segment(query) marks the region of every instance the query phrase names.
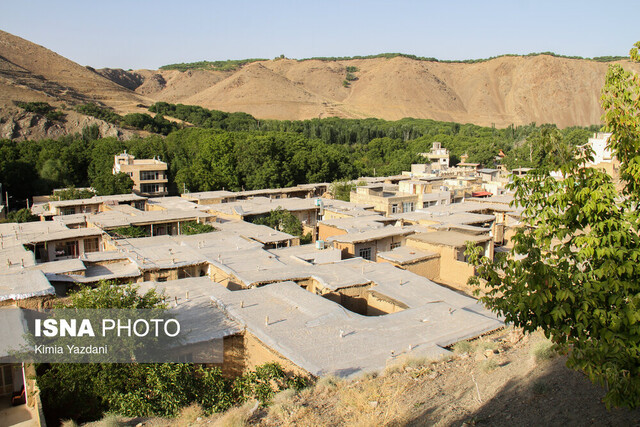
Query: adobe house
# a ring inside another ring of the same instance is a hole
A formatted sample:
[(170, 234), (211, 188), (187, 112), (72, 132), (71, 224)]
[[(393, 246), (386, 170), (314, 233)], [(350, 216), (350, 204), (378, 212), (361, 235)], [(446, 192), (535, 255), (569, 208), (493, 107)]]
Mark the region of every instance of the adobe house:
[(348, 217), (329, 219), (324, 219), (318, 223), (318, 240), (326, 241), (329, 237), (343, 235), (349, 233), (360, 232), (365, 230), (382, 228), (386, 225), (393, 225), (397, 220), (393, 218), (384, 217), (378, 214), (372, 214), (369, 211), (367, 216)]
[(114, 157), (114, 166), (112, 171), (114, 175), (121, 173), (125, 173), (130, 176), (134, 183), (133, 190), (136, 193), (148, 196), (162, 196), (168, 194), (168, 190), (167, 163), (161, 161), (157, 159), (135, 159), (135, 156), (128, 154), (126, 151)]
[(162, 282), (192, 277), (203, 277), (209, 275), (209, 263), (207, 257), (201, 254), (196, 250), (188, 246), (179, 244), (169, 236), (158, 236), (152, 237), (119, 240), (115, 239), (107, 239), (107, 250), (117, 250), (125, 254), (135, 265), (141, 271), (138, 281), (151, 281)]
[(102, 243), (103, 231), (96, 228), (80, 228), (72, 229), (67, 227), (63, 224), (55, 221), (35, 222), (18, 224), (14, 223), (0, 224), (0, 247), (5, 248), (18, 245), (23, 245), (34, 253), (36, 262), (44, 262), (75, 258), (87, 252), (94, 252), (102, 250)]
[(175, 235), (181, 234), (181, 227), (185, 222), (212, 223), (216, 217), (208, 213), (197, 210), (168, 209), (147, 211), (141, 211), (130, 206), (119, 205), (111, 207), (107, 211), (85, 217), (88, 227), (96, 227), (106, 231), (110, 231), (122, 227), (134, 226), (143, 228), (147, 234), (152, 236)]
[(484, 168), (477, 171), (479, 175), (483, 182), (492, 182), (497, 180), (499, 176), (500, 171), (498, 169)]
[(329, 237), (326, 241), (331, 243), (333, 247), (342, 251), (343, 259), (355, 257), (360, 257), (367, 260), (376, 261), (378, 252), (384, 252), (392, 250), (403, 245), (407, 236), (416, 233), (415, 227), (406, 228), (390, 226), (380, 228), (367, 230), (362, 232), (351, 233)]
[(187, 200), (198, 204), (199, 205), (210, 205), (214, 204), (227, 203), (231, 202), (236, 201), (236, 193), (234, 192), (223, 190), (213, 191), (190, 193), (185, 193), (181, 194), (181, 197)]
[[(342, 377), (353, 377), (365, 371), (382, 369), (396, 357), (405, 354), (417, 357), (437, 357), (448, 352), (443, 347), (463, 339), (477, 336), (486, 331), (500, 327), (501, 323), (474, 300), (442, 287), (407, 271), (358, 259), (316, 267), (314, 283), (288, 281), (274, 282), (260, 286), (236, 290), (231, 290), (221, 286), (212, 286), (210, 292), (216, 307), (223, 307), (229, 317), (242, 324), (268, 354), (275, 354), (312, 376), (335, 375)], [(345, 287), (344, 278), (337, 283), (323, 278), (330, 276), (329, 269), (340, 270), (336, 273), (353, 281), (355, 285)], [(363, 314), (364, 303), (373, 310)], [(380, 311), (374, 311), (373, 306), (381, 306)], [(361, 286), (355, 286), (356, 282), (366, 282)]]
[(415, 234), (407, 237), (406, 242), (407, 247), (413, 248), (428, 252), (440, 254), (440, 259), (439, 276), (437, 281), (450, 285), (464, 291), (469, 291), (466, 284), (468, 278), (476, 274), (475, 267), (468, 263), (464, 254), (466, 247), (466, 242), (472, 242), (483, 249), (483, 254), (493, 260), (494, 252), (494, 246), (492, 237), (486, 234), (478, 235), (469, 234), (458, 231), (446, 230), (432, 232)]
[(387, 216), (396, 213), (414, 211), (418, 207), (418, 195), (409, 193), (400, 193), (397, 185), (381, 184), (371, 184), (373, 185), (360, 186), (356, 187), (355, 191), (351, 191), (350, 196), (350, 200), (355, 203), (373, 205), (375, 211)]
[(55, 297), (55, 290), (42, 271), (34, 270), (23, 270), (18, 272), (7, 274), (0, 274), (0, 306), (16, 306), (24, 308), (37, 309), (48, 307), (49, 302)]
[(286, 198), (280, 199), (273, 199), (262, 197), (257, 197), (247, 200), (240, 200), (233, 202), (211, 205), (207, 211), (223, 219), (250, 221), (253, 219), (267, 216), (273, 211), (277, 209), (281, 209), (289, 212), (299, 220), (302, 224), (304, 233), (311, 233), (315, 238), (315, 228), (321, 208), (321, 204), (317, 203), (315, 199)]
[(47, 220), (54, 216), (98, 213), (107, 210), (109, 206), (128, 205), (141, 210), (145, 210), (146, 202), (147, 198), (136, 194), (120, 194), (122, 195), (98, 196), (94, 196), (90, 198), (70, 200), (52, 201), (40, 204), (35, 204), (32, 208), (32, 214), (40, 216), (41, 220)]
[(400, 269), (406, 270), (431, 280), (438, 280), (440, 276), (440, 254), (436, 252), (427, 251), (407, 246), (400, 246), (390, 251), (378, 253), (377, 260), (378, 263), (388, 263)]

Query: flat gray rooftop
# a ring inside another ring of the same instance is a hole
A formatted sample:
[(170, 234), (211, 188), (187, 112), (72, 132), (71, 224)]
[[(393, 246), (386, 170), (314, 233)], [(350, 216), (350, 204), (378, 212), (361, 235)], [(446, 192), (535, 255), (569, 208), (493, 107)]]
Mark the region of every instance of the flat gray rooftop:
[(491, 240), (491, 237), (486, 235), (473, 235), (456, 231), (434, 231), (436, 232), (421, 233), (412, 235), (409, 239), (437, 245), (456, 247), (456, 248), (465, 246), (467, 241), (476, 242), (483, 242)]
[(219, 288), (223, 286), (205, 277), (203, 278), (191, 278), (165, 282), (164, 283), (146, 282), (139, 284), (139, 292), (144, 293), (153, 288), (158, 292), (164, 294), (170, 310), (181, 325), (181, 330), (189, 332), (187, 340), (182, 344), (191, 344), (219, 339), (242, 332), (242, 328), (237, 322), (226, 315), (225, 311), (217, 307), (211, 303), (211, 293), (213, 288)]
[(43, 272), (36, 270), (24, 270), (19, 272), (10, 274), (0, 275), (0, 301), (11, 300), (17, 300), (49, 295), (54, 295), (55, 291), (45, 276)]
[(438, 253), (427, 251), (405, 246), (400, 246), (390, 251), (384, 252), (378, 252), (377, 257), (402, 265), (439, 257)]
[(243, 221), (224, 221), (213, 224), (215, 227), (223, 231), (231, 232), (243, 237), (254, 240), (263, 244), (272, 244), (279, 243), (294, 239), (294, 236), (283, 232), (278, 231), (267, 226), (254, 224)]
[(369, 229), (378, 229), (384, 227), (386, 224), (395, 222), (395, 219), (382, 216), (378, 214), (368, 211), (364, 211), (368, 214), (366, 215), (352, 217), (329, 219), (320, 221), (321, 224), (331, 227), (346, 231), (349, 233), (368, 230)]
[(326, 239), (330, 242), (349, 243), (353, 244), (363, 242), (373, 241), (395, 236), (406, 236), (417, 232), (424, 231), (424, 229), (413, 226), (406, 227), (386, 226), (381, 228), (374, 228), (362, 231), (332, 236)]
[(477, 304), (475, 300), (462, 296), (454, 300), (444, 299), (442, 294), (436, 295), (426, 304), (399, 312), (375, 317), (358, 315), (329, 300), (309, 292), (292, 282), (283, 282), (248, 290), (232, 291), (222, 287), (212, 287), (212, 297), (218, 306), (268, 346), (313, 375), (335, 374), (341, 376), (353, 376), (363, 372), (384, 369), (386, 365), (394, 362), (395, 358), (406, 354), (435, 357), (448, 353), (443, 347), (464, 339), (472, 338), (502, 326), (501, 322)]

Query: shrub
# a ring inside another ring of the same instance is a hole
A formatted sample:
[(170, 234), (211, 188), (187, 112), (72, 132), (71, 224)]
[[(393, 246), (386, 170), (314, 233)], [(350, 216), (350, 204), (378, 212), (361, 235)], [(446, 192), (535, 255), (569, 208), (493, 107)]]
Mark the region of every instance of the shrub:
[(16, 105), (21, 108), (28, 112), (41, 115), (52, 121), (58, 121), (62, 119), (65, 115), (63, 112), (59, 111), (54, 107), (45, 102), (15, 102)]
[(134, 238), (149, 237), (149, 234), (144, 228), (135, 226), (129, 226), (125, 227), (119, 227), (114, 229), (107, 232), (114, 237), (119, 238)]
[(181, 233), (185, 235), (192, 235), (213, 232), (217, 230), (214, 227), (208, 224), (200, 224), (195, 221), (185, 222), (185, 223), (181, 224)]
[(473, 344), (468, 341), (464, 340), (465, 341), (460, 341), (456, 343), (453, 347), (454, 353), (461, 354), (466, 353), (470, 353), (472, 352), (474, 348)]
[(533, 348), (532, 353), (536, 362), (539, 362), (553, 358), (557, 353), (554, 345), (550, 340), (545, 340), (539, 342), (535, 344)]

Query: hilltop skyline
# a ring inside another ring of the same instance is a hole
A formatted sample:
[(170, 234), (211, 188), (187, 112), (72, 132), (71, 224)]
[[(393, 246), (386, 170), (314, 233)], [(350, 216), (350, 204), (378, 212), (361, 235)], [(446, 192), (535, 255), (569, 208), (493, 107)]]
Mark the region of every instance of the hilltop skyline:
[(282, 54), (290, 58), (367, 55), (389, 52), (397, 52), (446, 60), (480, 59), (500, 55), (551, 51), (561, 55), (589, 57), (611, 55), (625, 55), (638, 37), (634, 32), (640, 5), (618, 0), (604, 3), (594, 1), (532, 2), (516, 5), (503, 0), (486, 2), (459, 1), (454, 5), (444, 5), (432, 2), (399, 1), (392, 4), (383, 1), (357, 2), (324, 1), (321, 6), (284, 1), (269, 2), (215, 3), (200, 0), (183, 3), (181, 8), (166, 0), (131, 2), (117, 0), (107, 3), (61, 1), (54, 3), (35, 0), (26, 8), (24, 2), (10, 0), (4, 2), (0, 16), (0, 29), (30, 40), (81, 64), (98, 68), (153, 69), (170, 63), (249, 58), (273, 58)]

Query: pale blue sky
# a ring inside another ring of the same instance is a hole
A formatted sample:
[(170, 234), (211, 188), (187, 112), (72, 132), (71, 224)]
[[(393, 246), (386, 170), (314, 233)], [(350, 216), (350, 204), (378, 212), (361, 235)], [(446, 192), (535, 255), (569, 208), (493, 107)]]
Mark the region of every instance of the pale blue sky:
[(0, 0), (0, 29), (42, 45), (82, 65), (119, 68), (155, 68), (169, 63), (219, 59), (272, 58), (282, 54), (292, 58), (365, 55), (386, 52), (399, 52), (443, 59), (478, 59), (508, 53), (523, 54), (544, 51), (587, 57), (607, 55), (626, 55), (634, 42), (640, 39), (640, 0), (528, 1), (507, 0), (393, 1), (286, 1), (248, 0), (244, 1), (86, 0)]

